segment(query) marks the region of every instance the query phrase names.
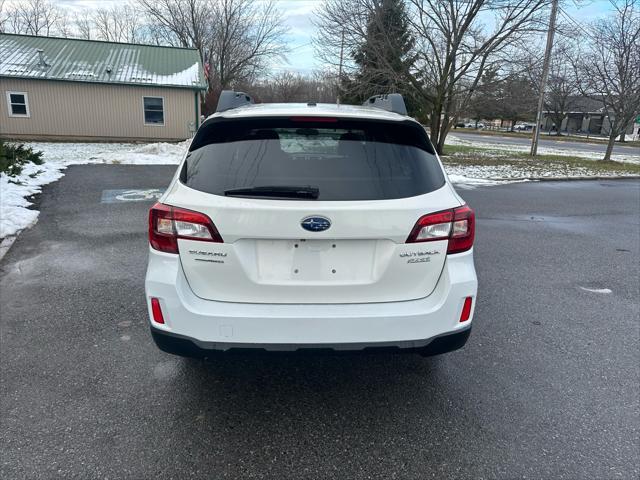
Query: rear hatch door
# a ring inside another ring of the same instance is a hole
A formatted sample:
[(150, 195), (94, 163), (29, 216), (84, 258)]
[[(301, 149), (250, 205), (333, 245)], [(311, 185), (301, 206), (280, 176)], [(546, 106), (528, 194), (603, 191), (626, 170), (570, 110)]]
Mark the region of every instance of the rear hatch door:
[[(407, 244), (406, 239), (418, 219), (425, 214), (459, 206), (459, 201), (445, 181), (439, 162), (415, 127), (355, 122), (295, 118), (237, 123), (225, 133), (226, 123), (219, 123), (211, 136), (221, 141), (209, 142), (196, 138), (178, 181), (174, 183), (164, 200), (167, 204), (204, 213), (211, 218), (225, 243), (216, 243), (179, 239), (180, 258), (185, 275), (193, 292), (201, 298), (228, 302), (310, 304), (386, 302), (416, 299), (428, 296), (436, 286), (446, 260), (447, 240)], [(264, 192), (270, 185), (284, 188), (280, 197)], [(297, 186), (303, 191), (317, 191), (318, 195), (292, 194), (287, 190)]]

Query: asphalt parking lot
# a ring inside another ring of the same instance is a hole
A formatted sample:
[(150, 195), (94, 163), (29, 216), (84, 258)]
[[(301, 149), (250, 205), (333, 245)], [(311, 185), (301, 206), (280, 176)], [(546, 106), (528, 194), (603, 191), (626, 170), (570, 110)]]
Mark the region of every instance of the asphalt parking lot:
[(477, 212), (476, 264), (479, 277), (479, 296), (471, 339), (463, 350), (427, 360), (413, 355), (229, 357), (210, 362), (181, 359), (157, 351), (148, 332), (143, 284), (146, 261), (146, 214), (151, 202), (110, 201), (127, 189), (161, 190), (173, 175), (174, 166), (71, 166), (61, 180), (46, 187), (38, 200), (41, 216), (35, 227), (22, 233), (0, 264), (1, 478), (17, 478), (396, 478), (637, 478), (640, 474), (640, 278), (640, 181), (619, 181), (514, 184), (460, 191)]

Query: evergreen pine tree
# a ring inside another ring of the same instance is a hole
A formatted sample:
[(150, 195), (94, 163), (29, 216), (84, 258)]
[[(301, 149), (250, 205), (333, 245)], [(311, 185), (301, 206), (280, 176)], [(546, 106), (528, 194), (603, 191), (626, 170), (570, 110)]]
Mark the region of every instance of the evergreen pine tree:
[(414, 40), (409, 31), (405, 7), (403, 0), (379, 0), (370, 16), (367, 26), (366, 41), (350, 53), (357, 66), (357, 70), (353, 78), (343, 77), (341, 84), (345, 103), (361, 103), (374, 94), (398, 92), (404, 95), (409, 109), (414, 111), (410, 86), (406, 79), (406, 75), (414, 60), (411, 53), (414, 45)]

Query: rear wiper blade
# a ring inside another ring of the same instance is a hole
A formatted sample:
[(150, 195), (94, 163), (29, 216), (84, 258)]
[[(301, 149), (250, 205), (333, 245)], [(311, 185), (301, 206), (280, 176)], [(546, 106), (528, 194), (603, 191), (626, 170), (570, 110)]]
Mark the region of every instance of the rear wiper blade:
[(298, 198), (306, 198), (317, 199), (319, 195), (319, 190), (317, 187), (307, 186), (258, 186), (254, 187), (245, 187), (226, 190), (224, 191), (225, 196), (262, 196), (275, 197)]

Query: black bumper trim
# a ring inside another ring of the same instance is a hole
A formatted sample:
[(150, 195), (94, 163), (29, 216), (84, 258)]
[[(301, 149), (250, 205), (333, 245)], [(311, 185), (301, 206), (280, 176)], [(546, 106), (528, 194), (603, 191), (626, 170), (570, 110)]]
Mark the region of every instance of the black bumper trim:
[(264, 352), (273, 353), (300, 353), (304, 352), (315, 353), (323, 352), (334, 353), (380, 353), (384, 352), (417, 353), (423, 356), (429, 356), (442, 354), (462, 348), (466, 344), (471, 332), (471, 326), (465, 329), (454, 333), (448, 333), (422, 340), (394, 342), (335, 344), (253, 344), (231, 343), (203, 342), (187, 337), (150, 327), (152, 338), (160, 350), (172, 354), (186, 357), (201, 358), (230, 353)]

